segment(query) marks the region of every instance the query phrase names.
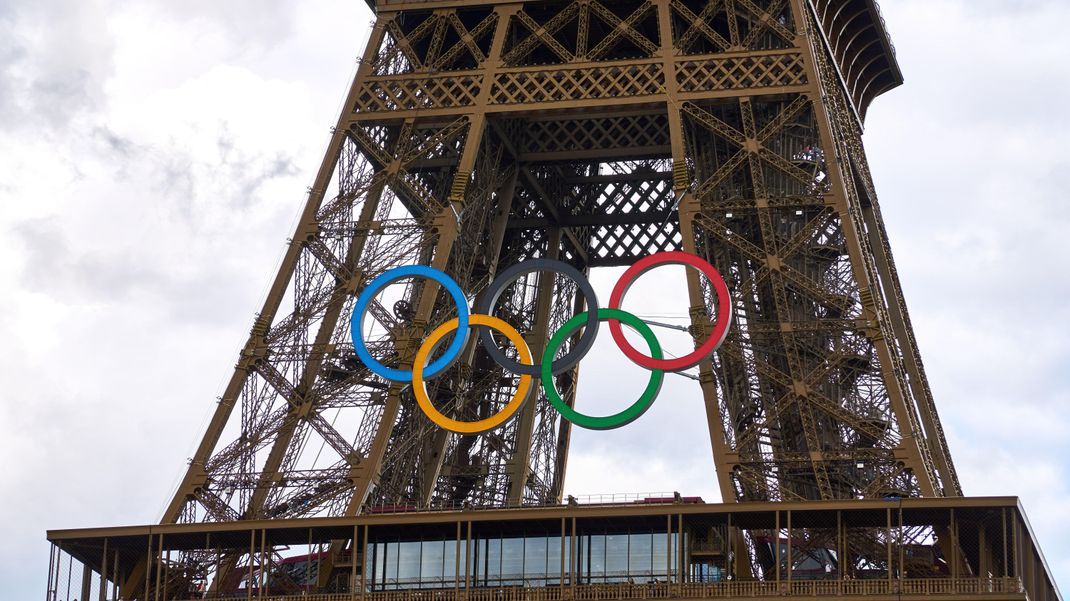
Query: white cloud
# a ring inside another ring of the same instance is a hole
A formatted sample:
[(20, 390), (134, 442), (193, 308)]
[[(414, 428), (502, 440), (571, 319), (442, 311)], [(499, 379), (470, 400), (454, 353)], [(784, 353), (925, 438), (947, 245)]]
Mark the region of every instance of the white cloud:
[(867, 147), (926, 367), (967, 495), (1020, 495), (1057, 579), (1065, 584), (1070, 576), (1070, 547), (1060, 535), (1070, 493), (1070, 447), (1065, 434), (1070, 426), (1070, 338), (1067, 333), (1070, 252), (1064, 241), (1070, 225), (1063, 174), (1068, 166), (1065, 148), (1070, 137), (1070, 119), (1064, 109), (1070, 97), (1070, 84), (1058, 75), (1069, 55), (1058, 29), (1070, 16), (1070, 7), (1061, 2), (963, 2), (914, 0), (884, 5), (908, 84), (874, 103), (867, 126)]
[[(15, 599), (39, 594), (44, 578), (44, 528), (156, 521), (232, 366), (314, 174), (371, 19), (361, 2), (141, 2), (16, 0), (0, 5), (0, 99), (0, 279), (0, 376), (7, 384), (0, 405), (0, 450), (11, 459), (0, 485), (9, 542), (0, 552), (0, 577)], [(1066, 231), (1070, 231), (1065, 199), (1070, 85), (1061, 75), (1068, 55), (1061, 30), (1070, 19), (1070, 7), (1059, 1), (908, 0), (884, 5), (908, 82), (872, 107), (866, 142), (930, 378), (967, 494), (1021, 494), (1053, 568), (1064, 583), (1070, 575), (1070, 546), (1058, 534), (1068, 518), (1070, 450), (1064, 434), (1070, 426), (1070, 352)], [(670, 491), (718, 499), (700, 395), (688, 379), (668, 379), (660, 400), (643, 419), (613, 434), (576, 433), (567, 488), (575, 493)], [(609, 345), (585, 365), (580, 403), (592, 412), (623, 406), (647, 375), (619, 369), (624, 362)], [(642, 289), (628, 300), (645, 312)]]
[(37, 596), (44, 581), (44, 529), (104, 524), (143, 523), (157, 521), (231, 369), (237, 350), (266, 289), (325, 146), (368, 22), (367, 10), (357, 3), (323, 1), (302, 3), (300, 12), (292, 3), (186, 3), (178, 10), (173, 3), (21, 2), (0, 7), (0, 34), (13, 42), (0, 48), (0, 275), (8, 284), (0, 287), (0, 374), (7, 384), (0, 403), (0, 447), (10, 463), (0, 489), (10, 544), (0, 551), (0, 574), (12, 599)]

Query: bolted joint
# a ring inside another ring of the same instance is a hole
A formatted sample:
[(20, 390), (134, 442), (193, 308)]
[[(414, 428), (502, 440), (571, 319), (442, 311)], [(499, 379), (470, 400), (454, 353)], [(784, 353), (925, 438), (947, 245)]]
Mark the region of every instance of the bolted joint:
[(459, 203), (463, 204), (471, 176), (471, 172), (458, 170), (453, 179), (449, 195), (449, 201), (452, 203)]
[(344, 282), (342, 282), (342, 289), (345, 294), (349, 296), (356, 296), (361, 287), (364, 283), (366, 273), (360, 268), (354, 270)]
[(296, 242), (304, 243), (308, 243), (313, 241), (320, 236), (321, 231), (321, 227), (319, 223), (313, 220), (312, 222), (305, 224), (298, 235), (295, 239)]
[(872, 311), (876, 305), (874, 296), (871, 289), (868, 287), (862, 287), (859, 291), (859, 295), (860, 301), (864, 308)]
[(688, 168), (685, 160), (681, 159), (673, 159), (673, 190), (679, 194), (683, 193), (689, 188), (690, 182), (690, 178)]
[(262, 338), (266, 336), (270, 328), (271, 320), (266, 317), (258, 315), (251, 329), (251, 335), (256, 338)]

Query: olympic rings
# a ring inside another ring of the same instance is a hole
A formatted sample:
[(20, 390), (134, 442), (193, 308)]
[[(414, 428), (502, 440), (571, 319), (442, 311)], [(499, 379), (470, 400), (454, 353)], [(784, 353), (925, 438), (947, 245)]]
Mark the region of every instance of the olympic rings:
[[(584, 312), (577, 315), (568, 321), (558, 330), (547, 344), (541, 365), (542, 386), (548, 400), (563, 417), (577, 426), (595, 430), (606, 430), (618, 428), (628, 424), (642, 416), (652, 405), (659, 393), (664, 376), (664, 371), (656, 369), (651, 370), (651, 376), (647, 386), (640, 398), (630, 406), (617, 414), (599, 417), (590, 416), (580, 413), (567, 404), (560, 396), (553, 381), (551, 370), (552, 361), (558, 349), (571, 333), (587, 322), (588, 314)], [(597, 317), (599, 321), (617, 320), (631, 326), (643, 336), (655, 357), (662, 358), (662, 350), (655, 334), (646, 323), (634, 315), (618, 309), (607, 309), (598, 310)]]
[[(356, 355), (370, 371), (388, 381), (412, 384), (417, 403), (432, 422), (447, 430), (466, 435), (479, 434), (499, 427), (518, 413), (528, 397), (533, 378), (538, 377), (549, 402), (569, 422), (588, 429), (605, 430), (624, 426), (643, 415), (656, 399), (666, 372), (677, 372), (691, 368), (709, 358), (725, 340), (732, 318), (732, 305), (727, 284), (715, 267), (696, 255), (674, 251), (658, 253), (642, 259), (627, 269), (614, 287), (608, 308), (599, 308), (596, 295), (589, 281), (579, 270), (560, 261), (537, 259), (514, 265), (496, 277), (479, 301), (474, 314), (469, 311), (467, 299), (458, 284), (442, 271), (423, 265), (395, 268), (376, 277), (359, 295), (351, 317), (351, 334)], [(665, 360), (659, 341), (645, 321), (621, 308), (624, 296), (634, 281), (649, 270), (665, 264), (679, 264), (698, 269), (709, 281), (717, 296), (717, 312), (712, 334), (689, 355)], [(364, 318), (376, 295), (388, 285), (398, 280), (420, 276), (438, 283), (450, 294), (458, 308), (458, 316), (435, 329), (420, 346), (411, 371), (387, 367), (370, 355), (362, 333)], [(632, 362), (651, 371), (651, 377), (641, 396), (630, 406), (614, 415), (592, 416), (579, 413), (564, 401), (556, 389), (553, 377), (574, 367), (592, 348), (601, 321), (608, 321), (615, 342)], [(508, 372), (520, 376), (518, 388), (511, 400), (494, 416), (467, 423), (449, 418), (434, 407), (427, 393), (424, 379), (441, 373), (460, 358), (466, 344), (469, 326), (478, 326), (480, 341), (492, 359)], [(570, 319), (551, 335), (538, 366), (534, 364), (531, 352), (522, 335), (515, 328), (491, 314), (502, 293), (521, 277), (536, 271), (562, 275), (575, 281), (588, 309)], [(623, 335), (622, 322), (640, 333), (650, 349), (649, 357), (636, 350)], [(499, 331), (516, 347), (519, 361), (509, 358), (496, 344), (487, 328)], [(582, 326), (585, 331), (564, 356), (555, 360), (557, 350)], [(427, 363), (447, 334), (457, 331), (449, 345), (435, 361)]]
[[(598, 299), (588, 279), (579, 270), (563, 262), (549, 259), (535, 259), (513, 265), (497, 277), (489, 286), (476, 308), (477, 313), (491, 315), (494, 307), (505, 289), (524, 275), (537, 271), (563, 275), (573, 280), (576, 284), (587, 305), (589, 316), (586, 329), (580, 339), (565, 356), (553, 362), (552, 374), (557, 375), (572, 368), (588, 353), (598, 335)], [(517, 374), (540, 375), (540, 367), (533, 365), (522, 365), (508, 358), (496, 345), (489, 331), (481, 329), (480, 337), (485, 349), (497, 363), (509, 371)]]
[[(428, 357), (435, 349), (439, 340), (451, 331), (459, 328), (459, 318), (453, 318), (435, 329), (424, 342), (416, 355), (412, 374), (414, 394), (420, 407), (431, 421), (442, 428), (461, 434), (470, 435), (483, 433), (499, 427), (521, 408), (525, 401), (531, 384), (532, 376), (528, 375), (521, 376), (518, 388), (512, 399), (501, 411), (490, 417), (473, 422), (465, 422), (452, 419), (439, 412), (433, 405), (427, 393), (423, 379), (423, 366)], [(523, 338), (512, 326), (500, 319), (492, 316), (475, 314), (470, 316), (470, 324), (490, 327), (502, 333), (516, 346), (523, 365), (533, 365), (531, 352)], [(453, 339), (463, 339), (460, 333)]]

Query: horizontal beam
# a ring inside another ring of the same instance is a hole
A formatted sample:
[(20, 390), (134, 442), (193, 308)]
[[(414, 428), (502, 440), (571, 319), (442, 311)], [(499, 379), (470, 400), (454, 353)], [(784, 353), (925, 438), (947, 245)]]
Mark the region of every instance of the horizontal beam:
[(653, 181), (671, 181), (673, 174), (670, 172), (650, 172), (637, 171), (625, 173), (609, 174), (590, 176), (572, 176), (564, 178), (565, 183), (573, 185), (604, 184), (617, 183)]
[(507, 229), (527, 229), (548, 227), (556, 225), (567, 227), (605, 226), (663, 224), (677, 217), (677, 212), (668, 210), (643, 212), (607, 214), (603, 213), (568, 216), (562, 216), (559, 221), (553, 221), (546, 219), (512, 219), (507, 225)]
[(246, 532), (254, 530), (278, 531), (288, 529), (333, 528), (367, 525), (371, 526), (468, 522), (487, 522), (573, 518), (610, 518), (688, 515), (726, 515), (733, 514), (771, 515), (778, 511), (819, 512), (849, 511), (876, 512), (882, 517), (887, 509), (991, 509), (1008, 508), (1023, 514), (1017, 497), (957, 497), (953, 498), (911, 498), (833, 501), (751, 502), (707, 504), (671, 503), (647, 504), (633, 503), (580, 505), (576, 506), (560, 505), (537, 507), (408, 512), (385, 514), (367, 514), (349, 517), (311, 518), (298, 518), (228, 522), (164, 524), (78, 529), (48, 530), (47, 539), (53, 542), (93, 538), (138, 537), (152, 535), (187, 535), (216, 532)]

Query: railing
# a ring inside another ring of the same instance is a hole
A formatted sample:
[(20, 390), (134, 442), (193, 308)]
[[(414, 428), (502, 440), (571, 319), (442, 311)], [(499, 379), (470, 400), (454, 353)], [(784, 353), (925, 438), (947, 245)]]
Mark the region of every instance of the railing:
[(701, 501), (693, 497), (679, 497), (677, 492), (648, 492), (646, 493), (623, 493), (568, 496), (564, 501), (540, 504), (527, 501), (500, 504), (485, 507), (461, 503), (440, 502), (427, 507), (399, 504), (369, 504), (365, 506), (364, 514), (391, 514), (436, 511), (457, 511), (461, 510), (538, 508), (567, 506), (571, 504), (596, 506), (601, 505), (644, 504), (670, 504), (674, 502), (694, 503)]
[(845, 597), (885, 595), (929, 596), (934, 595), (1025, 595), (1020, 578), (934, 578), (930, 579), (880, 580), (751, 581), (730, 581), (714, 583), (667, 584), (663, 583), (639, 584), (619, 584), (537, 587), (424, 590), (407, 590), (354, 594), (313, 594), (302, 596), (252, 596), (263, 601), (615, 601), (619, 600), (749, 598), (785, 596), (792, 597)]
[(874, 0), (873, 5), (885, 36), (887, 40), (889, 48), (894, 57), (896, 54), (896, 50), (889, 31), (878, 1)]

